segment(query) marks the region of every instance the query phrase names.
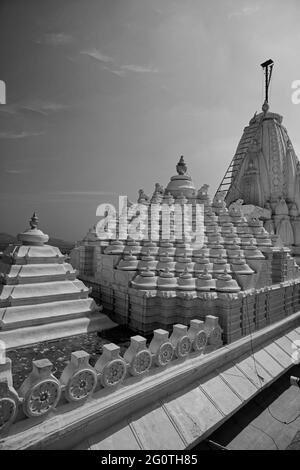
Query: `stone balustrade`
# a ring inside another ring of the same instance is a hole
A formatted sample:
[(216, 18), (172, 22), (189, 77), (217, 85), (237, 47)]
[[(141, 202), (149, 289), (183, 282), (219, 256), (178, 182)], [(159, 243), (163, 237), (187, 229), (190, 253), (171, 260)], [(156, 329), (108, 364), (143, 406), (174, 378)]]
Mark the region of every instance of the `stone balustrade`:
[(84, 403), (95, 391), (101, 388), (108, 389), (112, 391), (122, 384), (126, 386), (127, 381), (144, 377), (152, 368), (154, 373), (169, 365), (175, 364), (186, 359), (190, 356), (205, 354), (222, 347), (222, 330), (218, 322), (218, 318), (207, 314), (205, 321), (197, 320), (191, 320), (189, 327), (179, 324), (174, 325), (170, 337), (168, 331), (160, 329), (155, 330), (149, 347), (146, 343), (146, 338), (139, 335), (131, 337), (131, 342), (123, 357), (120, 353), (120, 347), (112, 343), (103, 345), (103, 351), (93, 368), (89, 362), (90, 355), (84, 351), (72, 352), (70, 360), (59, 379), (52, 374), (53, 365), (47, 358), (33, 361), (32, 370), (17, 392), (13, 387), (12, 368), (11, 360), (2, 352), (0, 363), (0, 434), (6, 434), (11, 425), (16, 421), (28, 418), (38, 418), (42, 419), (59, 406), (67, 402), (79, 405)]

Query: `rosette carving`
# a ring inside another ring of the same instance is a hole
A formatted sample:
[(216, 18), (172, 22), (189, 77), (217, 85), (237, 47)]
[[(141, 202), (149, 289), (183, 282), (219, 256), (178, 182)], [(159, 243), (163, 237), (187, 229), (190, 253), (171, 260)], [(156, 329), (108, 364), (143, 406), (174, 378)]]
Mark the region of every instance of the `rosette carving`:
[(154, 357), (154, 363), (158, 366), (165, 366), (172, 360), (174, 353), (174, 348), (173, 344), (169, 340), (169, 336), (168, 332), (162, 329), (154, 330), (154, 335), (152, 340), (149, 346), (151, 352)]
[(52, 409), (57, 405), (60, 395), (60, 387), (58, 382), (50, 379), (51, 380), (45, 380), (38, 383), (27, 393), (24, 400), (23, 407), (25, 414), (29, 417), (33, 417), (45, 415)]
[(146, 339), (141, 336), (137, 335), (132, 337), (131, 338), (131, 343), (124, 355), (124, 358), (129, 365), (129, 371), (131, 375), (135, 376), (139, 376), (144, 374), (151, 368), (152, 362), (152, 357), (151, 352), (147, 349), (146, 344)]
[(126, 375), (127, 371), (127, 365), (124, 359), (120, 355), (120, 348), (114, 344), (110, 343), (103, 346), (103, 352), (97, 362), (95, 366), (95, 370), (100, 374), (100, 380), (103, 387), (112, 387), (116, 386), (121, 383), (124, 379)]
[(84, 401), (87, 397), (93, 393), (97, 384), (97, 375), (94, 369), (89, 365), (89, 354), (83, 351), (72, 352), (70, 363), (66, 367), (63, 372), (60, 380), (61, 384), (65, 386), (65, 393), (66, 399), (70, 402), (79, 402)]
[(14, 421), (16, 417), (18, 409), (19, 399), (18, 395), (14, 389), (8, 385), (8, 381), (5, 379), (0, 381), (0, 433), (9, 428)]
[(174, 350), (173, 346), (170, 342), (166, 342), (161, 345), (159, 349), (158, 353), (156, 357), (156, 364), (160, 366), (164, 366), (169, 363), (172, 359), (173, 358)]
[(57, 406), (61, 393), (61, 386), (58, 380), (52, 374), (52, 363), (47, 359), (42, 360), (34, 361), (32, 371), (22, 384), (19, 391), (20, 396), (24, 398), (23, 405), (24, 413), (29, 417), (33, 417), (42, 416), (47, 414)]
[(175, 354), (177, 358), (182, 358), (180, 359), (187, 357), (190, 352), (192, 345), (192, 343), (188, 335), (187, 330), (187, 326), (179, 324), (173, 326), (173, 332), (170, 339), (171, 343), (172, 343), (175, 350)]

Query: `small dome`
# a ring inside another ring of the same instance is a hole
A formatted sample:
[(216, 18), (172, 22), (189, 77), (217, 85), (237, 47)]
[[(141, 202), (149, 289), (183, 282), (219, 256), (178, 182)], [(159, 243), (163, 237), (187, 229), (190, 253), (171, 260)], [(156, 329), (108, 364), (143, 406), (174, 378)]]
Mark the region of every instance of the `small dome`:
[(30, 229), (26, 230), (22, 233), (18, 235), (18, 239), (23, 245), (27, 245), (40, 246), (48, 242), (49, 238), (49, 236), (45, 234), (39, 229), (38, 228), (38, 217), (35, 211), (30, 221)]
[(138, 261), (137, 257), (133, 255), (131, 253), (127, 255), (124, 255), (122, 259), (120, 261), (117, 267), (118, 269), (123, 270), (134, 271), (137, 269), (138, 265)]
[(226, 272), (223, 274), (218, 275), (216, 282), (216, 290), (220, 292), (229, 292), (233, 293), (234, 292), (239, 292), (241, 289), (237, 283), (228, 273), (229, 272)]
[(180, 195), (188, 198), (194, 197), (196, 193), (196, 189), (192, 181), (192, 178), (186, 174), (187, 169), (184, 160), (182, 156), (176, 168), (178, 173), (178, 175), (171, 177), (170, 181), (165, 191), (166, 195), (170, 194), (177, 199)]
[(131, 282), (132, 287), (143, 290), (151, 290), (156, 289), (157, 285), (157, 276), (155, 276), (154, 272), (148, 269), (147, 269), (143, 271)]
[(203, 274), (198, 275), (196, 282), (196, 289), (199, 291), (208, 291), (215, 290), (216, 286), (216, 280), (212, 278), (212, 277), (211, 273), (210, 275), (207, 269), (205, 269)]

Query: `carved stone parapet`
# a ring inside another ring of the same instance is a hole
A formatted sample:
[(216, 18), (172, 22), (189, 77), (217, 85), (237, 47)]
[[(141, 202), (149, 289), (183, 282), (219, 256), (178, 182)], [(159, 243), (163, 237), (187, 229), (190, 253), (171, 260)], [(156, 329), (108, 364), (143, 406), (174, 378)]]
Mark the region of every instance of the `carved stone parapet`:
[(169, 341), (169, 333), (165, 330), (161, 329), (157, 329), (153, 331), (154, 335), (150, 344), (149, 348), (154, 357), (154, 363), (158, 366), (164, 366), (168, 364), (172, 360), (174, 353), (174, 348), (173, 344)]
[(44, 416), (50, 412), (51, 410), (55, 408), (59, 401), (61, 393), (61, 387), (60, 383), (52, 373), (52, 363), (47, 359), (43, 359), (41, 360), (33, 361), (33, 368), (31, 372), (20, 387), (19, 394), (23, 399), (23, 412), (29, 417), (33, 417)]
[(107, 388), (110, 387), (114, 387), (120, 384), (124, 379), (126, 375), (127, 369), (126, 361), (120, 356), (120, 347), (112, 343), (103, 346), (103, 353), (95, 364), (95, 368), (96, 372), (100, 374), (100, 381), (103, 387)]
[(71, 354), (71, 360), (65, 368), (62, 373), (60, 380), (61, 385), (64, 387), (64, 392), (66, 399), (70, 402), (74, 402), (76, 403), (81, 402), (88, 398), (93, 392), (97, 384), (97, 373), (89, 363), (89, 359), (90, 355), (84, 351), (76, 351)]
[(190, 327), (188, 331), (188, 335), (192, 343), (192, 349), (197, 352), (201, 352), (204, 350), (208, 340), (208, 337), (206, 332), (204, 328), (204, 321), (196, 319), (190, 321)]
[(152, 356), (151, 352), (147, 349), (146, 344), (146, 339), (139, 335), (131, 337), (131, 343), (129, 347), (126, 351), (124, 355), (124, 360), (128, 363), (129, 367), (129, 371), (131, 375), (136, 376), (140, 376), (144, 374), (151, 368), (152, 362)]
[(176, 357), (179, 358), (183, 358), (187, 357), (190, 352), (192, 345), (192, 343), (187, 331), (187, 326), (181, 324), (177, 324), (173, 326), (173, 330), (172, 334), (170, 338), (170, 342), (173, 344)]

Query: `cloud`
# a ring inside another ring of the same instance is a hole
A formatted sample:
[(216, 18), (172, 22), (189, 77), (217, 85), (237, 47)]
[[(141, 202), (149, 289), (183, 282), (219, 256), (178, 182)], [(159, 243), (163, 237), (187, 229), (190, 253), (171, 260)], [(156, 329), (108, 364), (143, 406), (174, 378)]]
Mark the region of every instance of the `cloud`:
[(158, 71), (159, 70), (151, 66), (144, 66), (132, 64), (128, 65), (122, 65), (121, 68), (122, 70), (126, 70), (130, 72), (141, 73), (157, 73)]
[(19, 106), (19, 108), (22, 112), (22, 110), (34, 112), (44, 115), (50, 115), (48, 114), (59, 112), (64, 110), (68, 108), (68, 106), (64, 104), (53, 102), (43, 102), (35, 101), (37, 102), (26, 103), (22, 105)]
[(98, 61), (105, 63), (113, 63), (115, 62), (113, 58), (104, 54), (103, 54), (98, 50), (95, 48), (93, 48), (93, 49), (81, 51), (80, 54), (83, 54), (88, 56)]
[(80, 54), (86, 55), (97, 61), (101, 63), (102, 69), (107, 70), (112, 73), (118, 76), (123, 77), (128, 73), (139, 73), (137, 74), (146, 73), (157, 73), (159, 70), (151, 66), (148, 66), (136, 64), (120, 64), (112, 57), (104, 54), (94, 47), (93, 49), (81, 51)]
[(72, 35), (61, 32), (59, 33), (47, 33), (37, 40), (36, 43), (41, 44), (49, 45), (52, 46), (60, 46), (69, 45), (73, 43), (74, 43), (75, 39)]
[(0, 105), (0, 114), (14, 115), (21, 114), (25, 111), (26, 112), (32, 112), (47, 116), (47, 115), (65, 110), (70, 106), (60, 103), (55, 102), (31, 101), (26, 102), (7, 105)]
[(34, 137), (39, 136), (44, 134), (44, 132), (31, 132), (23, 131), (18, 133), (9, 131), (7, 132), (3, 131), (5, 132), (0, 132), (0, 139), (9, 139), (13, 140), (26, 138), (29, 137)]
[(235, 18), (248, 16), (252, 15), (256, 13), (260, 10), (260, 7), (257, 5), (251, 5), (253, 6), (248, 5), (250, 6), (245, 6), (242, 8), (238, 10), (233, 11), (229, 13), (228, 18), (230, 19), (235, 17)]

